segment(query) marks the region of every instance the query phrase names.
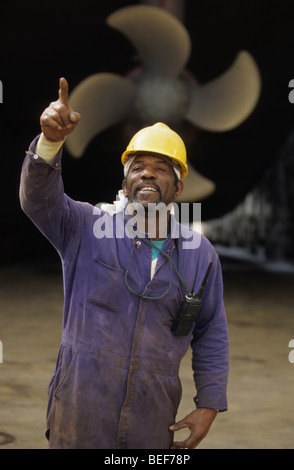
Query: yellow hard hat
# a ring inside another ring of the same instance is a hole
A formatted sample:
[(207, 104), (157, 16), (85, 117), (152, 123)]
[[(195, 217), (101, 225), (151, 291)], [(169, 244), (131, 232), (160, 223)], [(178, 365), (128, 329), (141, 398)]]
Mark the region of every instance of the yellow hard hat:
[(137, 152), (148, 152), (164, 155), (175, 161), (181, 167), (181, 179), (185, 178), (188, 173), (186, 150), (184, 143), (180, 136), (166, 125), (160, 122), (159, 122), (151, 126), (143, 128), (134, 135), (127, 147), (121, 158), (122, 163), (124, 166), (129, 156), (134, 154)]

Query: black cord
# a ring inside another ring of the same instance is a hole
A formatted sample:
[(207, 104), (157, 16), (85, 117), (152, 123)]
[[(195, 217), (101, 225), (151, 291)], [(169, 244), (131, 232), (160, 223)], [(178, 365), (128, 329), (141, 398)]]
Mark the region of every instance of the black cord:
[(189, 291), (188, 287), (186, 283), (182, 277), (179, 271), (180, 255), (179, 248), (178, 251), (178, 269), (175, 265), (171, 257), (166, 253), (158, 247), (153, 244), (152, 241), (148, 241), (147, 239), (142, 238), (137, 234), (138, 238), (144, 243), (159, 251), (161, 254), (167, 258), (170, 264), (170, 280), (169, 285), (166, 291), (160, 296), (155, 297), (147, 296), (143, 295), (141, 292), (137, 292), (133, 289), (131, 287), (128, 282), (128, 273), (135, 246), (136, 246), (135, 238), (134, 234), (129, 226), (128, 229), (133, 237), (134, 243), (129, 259), (127, 269), (125, 273), (125, 283), (130, 292), (144, 299), (157, 300), (161, 299), (166, 296), (169, 292), (171, 288), (172, 284), (172, 272), (173, 268), (184, 287), (186, 291), (186, 295), (191, 295)]
[[(158, 300), (161, 299), (167, 295), (171, 288), (172, 284), (172, 267), (171, 262), (172, 262), (171, 258), (167, 255), (169, 259), (171, 268), (170, 271), (170, 280), (169, 285), (166, 291), (160, 296), (153, 296), (155, 297), (144, 295), (140, 292), (136, 292), (136, 291), (132, 289), (128, 282), (128, 278), (127, 280), (129, 268), (133, 253), (135, 246), (136, 245), (134, 245), (131, 252), (126, 272), (125, 273), (125, 281), (126, 285), (130, 292), (144, 299), (154, 300)], [(141, 239), (142, 241), (146, 243), (145, 239)], [(166, 255), (163, 251), (159, 249), (159, 251), (165, 254)], [(153, 244), (154, 248), (158, 248), (154, 246)]]

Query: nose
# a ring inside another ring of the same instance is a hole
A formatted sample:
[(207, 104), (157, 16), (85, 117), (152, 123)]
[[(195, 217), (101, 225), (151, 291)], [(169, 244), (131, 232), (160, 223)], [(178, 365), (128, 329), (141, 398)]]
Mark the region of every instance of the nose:
[(156, 179), (156, 173), (152, 166), (150, 165), (146, 165), (141, 174), (141, 178), (144, 179)]

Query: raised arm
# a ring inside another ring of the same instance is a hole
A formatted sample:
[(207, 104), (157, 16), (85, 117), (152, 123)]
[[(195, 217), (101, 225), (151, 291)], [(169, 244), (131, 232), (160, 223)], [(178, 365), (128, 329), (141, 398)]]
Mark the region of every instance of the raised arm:
[[(82, 230), (93, 211), (91, 205), (74, 201), (64, 194), (64, 189), (61, 174), (61, 165), (62, 143), (67, 135), (74, 131), (80, 119), (79, 113), (73, 111), (68, 102), (68, 84), (64, 77), (60, 81), (59, 96), (58, 100), (51, 103), (43, 112), (40, 119), (42, 134), (40, 139), (36, 138), (31, 144), (22, 167), (20, 186), (20, 202), (23, 210), (39, 229), (49, 240), (62, 256), (69, 245), (73, 251), (79, 242)], [(45, 158), (43, 154), (39, 152), (40, 148), (50, 154), (53, 147), (53, 158)], [(57, 154), (55, 154), (56, 144), (60, 143), (57, 147)], [(72, 242), (68, 244), (69, 237)]]

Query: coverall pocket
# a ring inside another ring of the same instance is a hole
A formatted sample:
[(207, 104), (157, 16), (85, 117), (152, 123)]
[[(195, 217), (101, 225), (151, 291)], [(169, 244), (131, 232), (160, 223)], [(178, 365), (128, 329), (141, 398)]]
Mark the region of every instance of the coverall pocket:
[(88, 302), (102, 310), (103, 312), (107, 311), (115, 313), (121, 311), (122, 306), (125, 296), (125, 290), (124, 273), (121, 269), (107, 265), (100, 261), (95, 259), (92, 264), (92, 267), (88, 295)]
[(64, 348), (61, 365), (61, 369), (58, 383), (55, 389), (54, 394), (55, 398), (59, 398), (60, 395), (62, 391), (63, 387), (67, 380), (69, 376), (75, 361), (76, 355), (77, 353), (68, 348)]

